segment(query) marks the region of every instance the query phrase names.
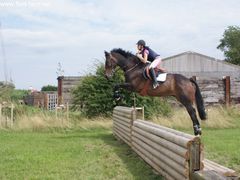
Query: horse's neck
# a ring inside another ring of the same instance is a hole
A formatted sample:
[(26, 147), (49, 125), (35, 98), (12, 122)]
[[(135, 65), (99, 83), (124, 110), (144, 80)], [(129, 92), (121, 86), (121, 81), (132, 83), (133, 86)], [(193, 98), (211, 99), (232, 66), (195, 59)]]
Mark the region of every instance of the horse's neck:
[(122, 56), (118, 56), (120, 57), (117, 57), (118, 62), (117, 63), (120, 68), (124, 71), (125, 71), (131, 67), (132, 65), (130, 64), (133, 64), (134, 65), (132, 61), (131, 60), (126, 58)]

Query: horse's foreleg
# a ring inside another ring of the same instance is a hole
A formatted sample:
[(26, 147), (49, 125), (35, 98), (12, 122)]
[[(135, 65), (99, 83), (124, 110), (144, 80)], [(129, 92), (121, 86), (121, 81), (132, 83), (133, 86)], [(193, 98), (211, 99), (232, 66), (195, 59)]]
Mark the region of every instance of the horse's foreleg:
[(122, 96), (119, 91), (120, 88), (126, 89), (130, 91), (132, 90), (132, 87), (130, 83), (123, 83), (121, 84), (116, 84), (114, 87), (114, 95), (113, 96), (114, 98), (117, 102), (121, 100), (122, 98)]

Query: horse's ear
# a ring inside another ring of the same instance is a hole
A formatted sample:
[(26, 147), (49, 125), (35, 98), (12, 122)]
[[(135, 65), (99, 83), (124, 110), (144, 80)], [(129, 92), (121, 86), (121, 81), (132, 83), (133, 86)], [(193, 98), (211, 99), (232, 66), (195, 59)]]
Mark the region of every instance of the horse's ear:
[(110, 55), (111, 54), (106, 51), (104, 51), (105, 55), (105, 57), (109, 57)]

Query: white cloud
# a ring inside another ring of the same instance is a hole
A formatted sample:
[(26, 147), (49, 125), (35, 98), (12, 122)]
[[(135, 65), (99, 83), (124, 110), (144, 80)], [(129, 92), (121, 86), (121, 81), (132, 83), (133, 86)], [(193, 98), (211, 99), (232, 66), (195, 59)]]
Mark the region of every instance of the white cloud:
[[(189, 50), (195, 51), (218, 58), (223, 58), (222, 53), (216, 48), (223, 33), (227, 26), (234, 25), (239, 25), (240, 13), (240, 3), (236, 0), (223, 1), (215, 0), (201, 0), (197, 1), (191, 0), (184, 1), (170, 0), (171, 1), (137, 0), (130, 1), (124, 0), (119, 0), (111, 1), (107, 0), (97, 1), (77, 1), (53, 0), (49, 1), (45, 0), (22, 0), (22, 5), (16, 4), (17, 0), (2, 0), (0, 3), (0, 15), (3, 28), (3, 33), (9, 67), (11, 67), (17, 87), (23, 87), (28, 88), (24, 77), (28, 76), (28, 80), (33, 86), (40, 87), (45, 84), (55, 82), (55, 70), (59, 61), (61, 61), (68, 75), (75, 75), (79, 72), (85, 72), (86, 67), (91, 66), (95, 58), (99, 59), (103, 59), (103, 50), (109, 50), (116, 47), (121, 47), (128, 50), (135, 51), (135, 41), (141, 38), (145, 39), (147, 43), (162, 54), (164, 57)], [(15, 2), (15, 6), (3, 7), (2, 2)], [(0, 70), (0, 79), (4, 78)], [(31, 76), (32, 72), (38, 72)]]

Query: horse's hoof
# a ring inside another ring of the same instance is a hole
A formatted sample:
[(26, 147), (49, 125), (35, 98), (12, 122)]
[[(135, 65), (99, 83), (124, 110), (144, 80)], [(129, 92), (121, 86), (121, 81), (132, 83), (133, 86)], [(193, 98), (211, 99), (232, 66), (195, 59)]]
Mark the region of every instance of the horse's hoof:
[(196, 125), (195, 127), (194, 125), (194, 135), (196, 136), (200, 136), (202, 133), (202, 131), (200, 127)]
[(121, 99), (121, 96), (119, 91), (115, 91), (113, 97), (115, 100), (120, 99)]
[(198, 131), (198, 135), (196, 136), (201, 136), (202, 134), (201, 127)]

